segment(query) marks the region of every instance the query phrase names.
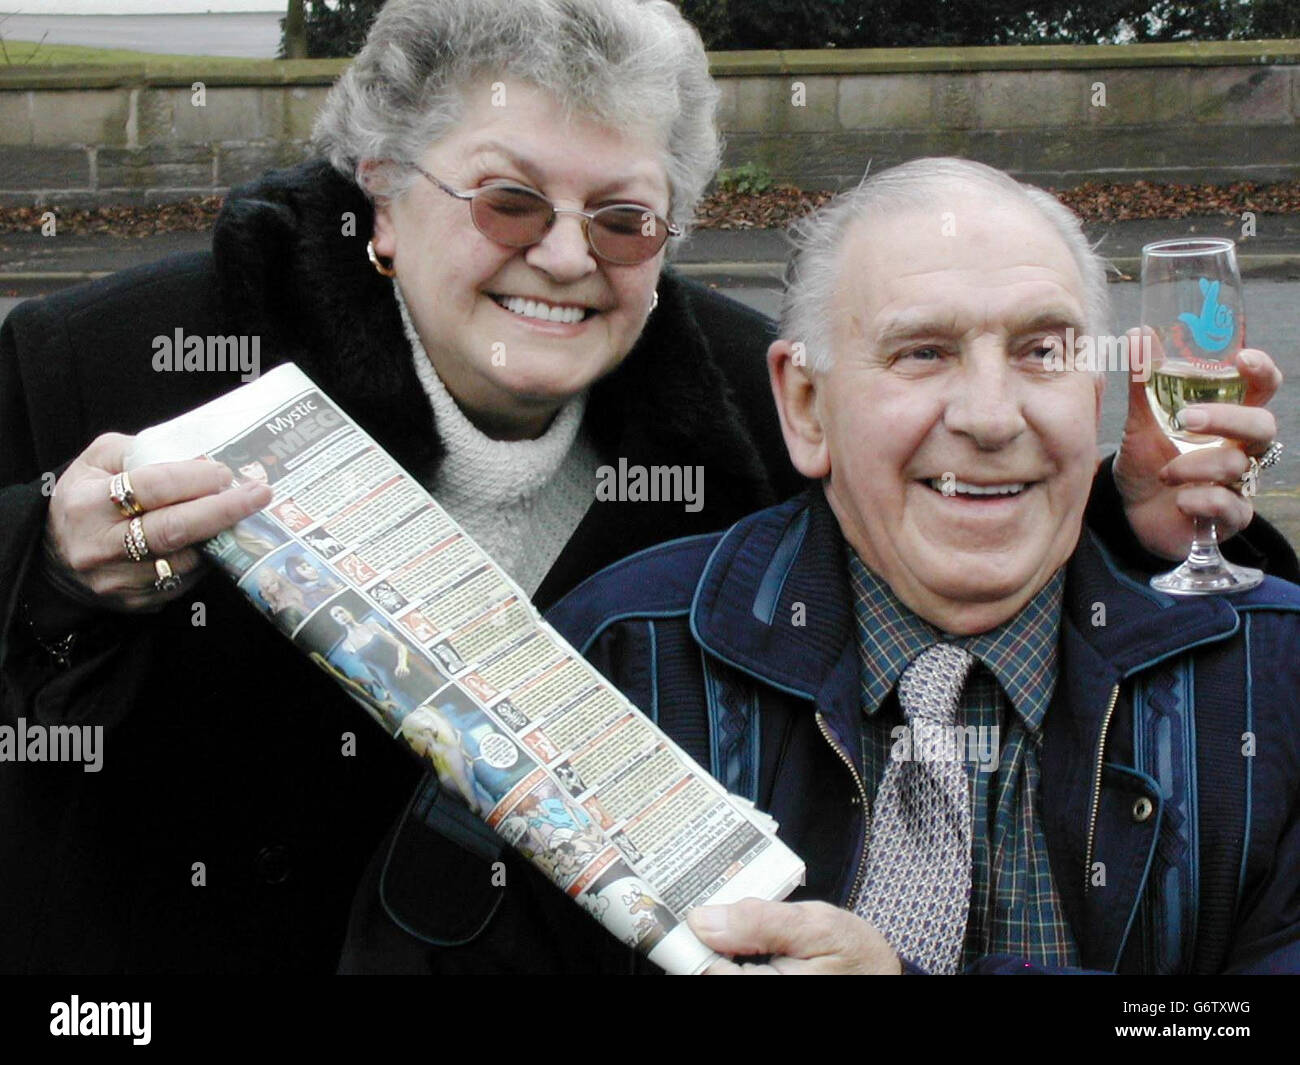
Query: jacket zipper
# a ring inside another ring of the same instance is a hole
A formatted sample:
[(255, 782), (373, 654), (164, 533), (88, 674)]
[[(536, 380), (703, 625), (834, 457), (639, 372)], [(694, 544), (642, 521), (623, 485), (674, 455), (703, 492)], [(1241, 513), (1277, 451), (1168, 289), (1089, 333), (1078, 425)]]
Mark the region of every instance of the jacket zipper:
[[(854, 779), (859, 795), (864, 823), (864, 836), (868, 806), (868, 799), (863, 781), (852, 761), (830, 735), (821, 712), (817, 710), (815, 717), (819, 730), (831, 748), (850, 771)], [(858, 864), (846, 907), (852, 911), (856, 906), (858, 892), (860, 891), (865, 874), (866, 842), (864, 837)]]
[(1115, 709), (1120, 691), (1120, 685), (1116, 684), (1112, 692), (1102, 721), (1098, 744), (1096, 766), (1094, 778), (1085, 856), (1085, 877), (1084, 892), (1086, 896), (1091, 883), (1091, 873), (1095, 842), (1095, 836), (1099, 810), (1105, 745), (1112, 715)]

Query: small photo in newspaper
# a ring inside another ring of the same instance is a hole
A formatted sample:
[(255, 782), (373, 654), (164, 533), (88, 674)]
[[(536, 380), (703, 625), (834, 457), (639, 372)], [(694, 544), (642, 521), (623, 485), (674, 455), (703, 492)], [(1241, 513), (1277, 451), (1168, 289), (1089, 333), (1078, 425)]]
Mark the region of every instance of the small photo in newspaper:
[(369, 600), (357, 592), (348, 590), (337, 595), (295, 632), (295, 642), (324, 661), (324, 668), (363, 690), (379, 708), (390, 735), (396, 735), (404, 718), (445, 685), (450, 679), (424, 656), (416, 645)]
[(266, 515), (259, 513), (250, 516), (231, 529), (224, 530), (204, 545), (204, 552), (227, 571), (236, 574), (243, 574), (264, 556), (291, 541), (289, 534), (280, 526)]
[(304, 546), (294, 543), (262, 558), (246, 572), (239, 584), (252, 603), (287, 633), (292, 634), (325, 602), (345, 588), (344, 583), (321, 558)]
[(433, 764), (443, 784), (452, 788), (476, 814), (490, 822), (491, 812), (539, 768), (516, 742), (503, 732), (465, 692), (454, 685), (449, 685), (437, 693), (430, 701), (416, 708), (402, 722), (397, 733), (415, 753)]

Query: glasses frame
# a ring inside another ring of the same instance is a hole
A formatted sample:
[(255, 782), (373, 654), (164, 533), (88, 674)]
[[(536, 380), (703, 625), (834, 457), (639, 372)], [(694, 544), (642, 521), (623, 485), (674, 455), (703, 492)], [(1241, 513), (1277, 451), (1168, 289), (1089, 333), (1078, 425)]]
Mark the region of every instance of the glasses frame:
[[(500, 182), (470, 190), (457, 190), (416, 164), (407, 164), (438, 188), (452, 197), (469, 202), (471, 218), (476, 230), (488, 239), (507, 247), (528, 248), (542, 242), (550, 232), (556, 217), (562, 214), (571, 214), (581, 218), (584, 238), (593, 255), (602, 261), (618, 265), (639, 265), (652, 259), (663, 249), (670, 237), (680, 237), (683, 232), (681, 228), (658, 215), (643, 204), (625, 203), (609, 204), (594, 211), (557, 207), (551, 200), (535, 189), (512, 182)], [(472, 201), (482, 194), (492, 190), (502, 188), (519, 191), (533, 197), (550, 208), (551, 216), (539, 238), (525, 243), (516, 243), (505, 241), (484, 231), (475, 216)], [(610, 257), (599, 250), (593, 242), (589, 223), (604, 211), (634, 209), (642, 214), (649, 213), (654, 217), (658, 229), (664, 233), (663, 240), (650, 254), (641, 259), (625, 260)]]

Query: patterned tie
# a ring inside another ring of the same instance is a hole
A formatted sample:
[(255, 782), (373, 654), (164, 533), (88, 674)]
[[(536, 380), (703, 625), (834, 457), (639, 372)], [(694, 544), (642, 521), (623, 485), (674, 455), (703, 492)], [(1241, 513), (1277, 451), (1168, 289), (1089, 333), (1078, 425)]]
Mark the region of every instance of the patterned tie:
[[(899, 699), (912, 736), (912, 759), (890, 761), (879, 786), (871, 825), (865, 885), (857, 907), (858, 914), (874, 924), (899, 954), (933, 973), (956, 973), (960, 966), (971, 891), (971, 818), (968, 779), (963, 759), (963, 744), (951, 742), (962, 690), (975, 658), (961, 647), (939, 643), (927, 649), (905, 669), (898, 684)], [(924, 755), (945, 757), (951, 751), (957, 760), (925, 760)], [(943, 738), (934, 751), (935, 737)]]

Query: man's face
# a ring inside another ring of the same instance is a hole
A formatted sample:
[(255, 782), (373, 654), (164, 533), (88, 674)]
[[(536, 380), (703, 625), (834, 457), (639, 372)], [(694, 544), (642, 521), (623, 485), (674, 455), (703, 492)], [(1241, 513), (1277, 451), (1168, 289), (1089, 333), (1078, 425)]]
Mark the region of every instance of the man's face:
[(1063, 240), (1026, 205), (964, 190), (926, 210), (912, 209), (857, 224), (844, 244), (833, 322), (834, 367), (817, 378), (814, 404), (829, 465), (826, 493), (849, 543), (914, 612), (952, 633), (980, 632), (999, 624), (1021, 609), (1073, 552), (1096, 464), (1101, 381), (1089, 373), (1045, 370), (1045, 337), (1085, 330), (1083, 282)]

